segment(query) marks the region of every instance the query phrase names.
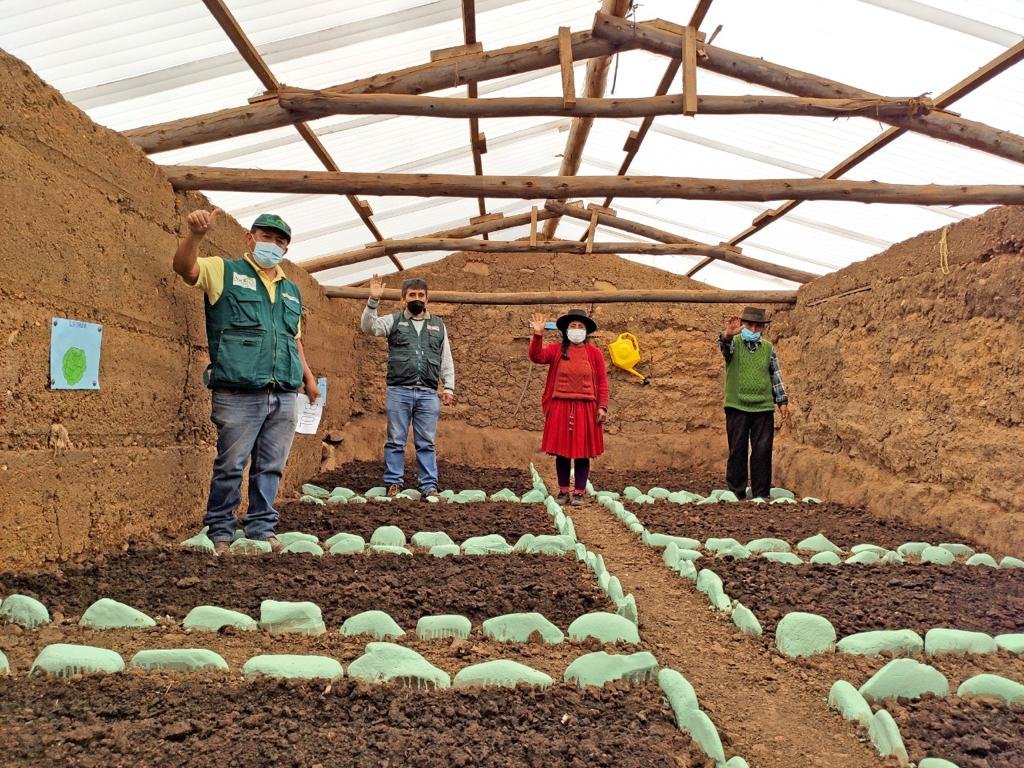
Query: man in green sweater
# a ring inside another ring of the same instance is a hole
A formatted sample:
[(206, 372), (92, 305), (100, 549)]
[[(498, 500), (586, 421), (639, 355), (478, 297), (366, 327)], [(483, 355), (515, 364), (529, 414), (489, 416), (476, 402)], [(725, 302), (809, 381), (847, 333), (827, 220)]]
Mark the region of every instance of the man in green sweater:
[(730, 317), (718, 340), (719, 346), (725, 360), (725, 396), (724, 401), (729, 452), (726, 479), (729, 489), (741, 499), (745, 497), (748, 480), (748, 462), (751, 493), (753, 498), (769, 498), (772, 481), (772, 456), (774, 432), (774, 409), (778, 406), (782, 422), (788, 418), (788, 401), (776, 352), (772, 344), (761, 337), (769, 322), (763, 309), (746, 307), (739, 317)]

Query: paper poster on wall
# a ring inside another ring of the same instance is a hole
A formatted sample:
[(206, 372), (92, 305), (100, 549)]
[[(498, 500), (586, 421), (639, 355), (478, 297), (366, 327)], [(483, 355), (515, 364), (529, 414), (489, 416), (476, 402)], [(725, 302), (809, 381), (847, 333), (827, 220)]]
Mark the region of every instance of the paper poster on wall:
[(50, 365), (50, 388), (57, 390), (98, 390), (102, 331), (102, 325), (63, 318), (53, 318), (51, 326)]

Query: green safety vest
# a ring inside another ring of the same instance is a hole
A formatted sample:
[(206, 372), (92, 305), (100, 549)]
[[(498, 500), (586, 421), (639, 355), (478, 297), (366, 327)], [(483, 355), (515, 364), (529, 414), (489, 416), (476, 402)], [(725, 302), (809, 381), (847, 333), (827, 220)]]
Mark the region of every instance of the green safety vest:
[(749, 350), (738, 334), (734, 339), (732, 358), (726, 363), (725, 378), (725, 407), (750, 412), (773, 411), (775, 407), (769, 367), (773, 348), (771, 343), (762, 340), (757, 349), (753, 351)]
[(423, 324), (421, 333), (417, 333), (412, 321), (402, 309), (392, 314), (392, 329), (388, 336), (388, 353), (387, 386), (420, 386), (436, 390), (438, 386), (443, 346), (446, 331), (443, 320), (435, 315), (429, 315)]
[(256, 269), (244, 259), (224, 259), (224, 290), (214, 305), (205, 299), (206, 329), (211, 363), (203, 377), (210, 388), (258, 389), (272, 384), (291, 391), (297, 390), (302, 382), (302, 366), (296, 342), (302, 310), (300, 291), (294, 283), (286, 279), (277, 282), (277, 300), (273, 303)]

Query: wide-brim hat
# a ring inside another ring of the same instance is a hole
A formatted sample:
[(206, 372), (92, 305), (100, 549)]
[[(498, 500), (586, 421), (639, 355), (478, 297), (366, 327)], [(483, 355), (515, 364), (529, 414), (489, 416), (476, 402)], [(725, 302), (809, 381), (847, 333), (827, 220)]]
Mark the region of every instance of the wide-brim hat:
[(586, 326), (589, 335), (597, 331), (597, 324), (583, 309), (573, 308), (556, 320), (556, 327), (564, 333), (567, 329), (570, 322), (576, 321), (581, 322)]
[(764, 324), (769, 324), (771, 321), (766, 315), (765, 311), (761, 308), (749, 307), (745, 307), (739, 318), (742, 321)]

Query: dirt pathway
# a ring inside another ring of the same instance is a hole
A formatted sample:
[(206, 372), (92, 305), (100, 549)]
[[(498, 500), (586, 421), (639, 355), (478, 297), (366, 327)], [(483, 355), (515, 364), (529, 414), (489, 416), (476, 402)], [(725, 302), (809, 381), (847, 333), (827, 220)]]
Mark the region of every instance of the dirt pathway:
[(825, 699), (831, 682), (809, 673), (800, 663), (787, 661), (771, 652), (762, 644), (740, 635), (731, 624), (710, 612), (705, 596), (664, 566), (658, 554), (630, 536), (617, 520), (596, 504), (590, 503), (571, 511), (578, 537), (590, 550), (602, 555), (610, 572), (619, 578), (625, 591), (633, 593), (637, 602), (642, 640), (650, 644), (661, 664), (679, 669), (695, 687), (701, 704), (718, 727), (727, 753), (743, 755), (753, 768), (792, 768), (800, 766), (827, 768), (876, 768), (884, 764), (870, 745), (860, 741), (858, 729), (827, 709)]

